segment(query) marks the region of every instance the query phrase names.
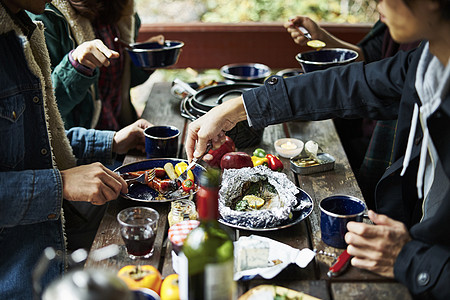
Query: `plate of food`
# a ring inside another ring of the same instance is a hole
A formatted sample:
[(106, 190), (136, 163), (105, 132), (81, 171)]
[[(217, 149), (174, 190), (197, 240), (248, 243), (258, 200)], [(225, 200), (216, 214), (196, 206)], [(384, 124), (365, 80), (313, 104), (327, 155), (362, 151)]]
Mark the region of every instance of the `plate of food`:
[(298, 189), (300, 191), (295, 195), (300, 203), (306, 204), (304, 209), (297, 210), (293, 210), (290, 217), (279, 224), (272, 226), (263, 227), (257, 228), (259, 227), (253, 227), (250, 225), (244, 225), (234, 224), (227, 219), (221, 218), (218, 221), (223, 224), (237, 229), (253, 231), (271, 231), (278, 230), (290, 227), (295, 225), (299, 223), (308, 217), (312, 213), (313, 207), (313, 202), (311, 198), (304, 190)]
[(311, 197), (304, 191), (297, 187), (287, 178), (286, 174), (279, 172), (275, 172), (264, 166), (256, 166), (258, 167), (235, 169), (226, 169), (223, 174), (221, 188), (219, 192), (219, 207), (220, 217), (219, 222), (228, 226), (239, 229), (253, 231), (267, 231), (283, 229), (297, 224), (309, 216), (313, 209), (313, 202)]
[(291, 299), (317, 300), (319, 299), (309, 295), (302, 292), (297, 291), (283, 287), (274, 285), (260, 285), (251, 289), (241, 296), (238, 300), (251, 300), (255, 299), (260, 300), (264, 299), (264, 300)]
[(177, 186), (172, 178), (182, 173), (186, 168), (188, 164), (187, 160), (172, 158), (158, 158), (156, 159), (149, 159), (123, 165), (113, 171), (119, 174), (125, 179), (133, 179), (144, 173), (154, 169), (154, 178), (145, 184), (139, 183), (131, 183), (128, 188), (128, 193), (121, 195), (125, 198), (136, 201), (147, 202), (168, 202), (189, 197), (197, 192), (198, 186), (198, 180), (201, 173), (205, 171), (205, 168), (198, 164), (188, 172), (188, 176), (194, 183), (190, 189)]

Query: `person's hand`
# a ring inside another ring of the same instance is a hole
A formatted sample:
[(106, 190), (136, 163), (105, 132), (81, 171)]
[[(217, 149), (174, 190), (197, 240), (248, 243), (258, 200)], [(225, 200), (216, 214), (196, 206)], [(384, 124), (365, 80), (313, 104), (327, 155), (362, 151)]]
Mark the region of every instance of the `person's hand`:
[[(212, 141), (214, 149), (218, 147), (225, 142), (225, 132), (230, 130), (240, 121), (246, 120), (246, 114), (242, 97), (238, 97), (227, 101), (220, 105), (213, 108), (207, 113), (190, 124), (188, 128), (188, 132), (186, 140), (186, 151), (189, 162), (195, 157), (198, 157), (206, 151), (208, 141)], [(211, 155), (208, 154), (203, 157), (203, 160), (207, 161), (212, 159)]]
[(78, 46), (72, 53), (72, 58), (81, 64), (92, 69), (103, 66), (108, 67), (110, 64), (110, 59), (119, 58), (119, 53), (115, 51), (110, 49), (99, 39), (94, 40), (85, 42)]
[(125, 154), (131, 149), (137, 149), (145, 153), (145, 142), (144, 129), (153, 125), (145, 119), (140, 119), (135, 122), (125, 127), (119, 131), (115, 133), (113, 142), (113, 146), (112, 151), (118, 154)]
[(394, 264), (398, 255), (405, 244), (411, 240), (410, 234), (404, 224), (394, 220), (384, 215), (377, 214), (371, 210), (369, 212), (369, 218), (375, 225), (356, 222), (349, 222), (347, 225), (348, 232), (345, 236), (345, 240), (348, 244), (347, 251), (350, 255), (354, 256), (351, 261), (352, 266), (371, 271), (383, 276), (393, 278), (394, 276)]
[(164, 35), (156, 35), (158, 36), (153, 36), (144, 42), (156, 42), (160, 44), (161, 45), (163, 45), (165, 41), (165, 39)]
[(298, 16), (291, 19), (283, 25), (290, 34), (295, 43), (301, 46), (305, 46), (308, 40), (298, 28), (300, 26), (301, 26), (308, 30), (311, 35), (312, 39), (315, 39), (323, 41), (328, 44), (324, 39), (328, 39), (327, 35), (325, 30), (324, 30), (316, 23), (311, 19), (307, 17), (302, 16)]
[(63, 186), (63, 195), (64, 199), (72, 201), (84, 201), (89, 202), (95, 205), (102, 205), (109, 201), (116, 199), (120, 193), (128, 193), (127, 182), (117, 174), (110, 170), (100, 163), (92, 163), (94, 164), (84, 165), (61, 171)]

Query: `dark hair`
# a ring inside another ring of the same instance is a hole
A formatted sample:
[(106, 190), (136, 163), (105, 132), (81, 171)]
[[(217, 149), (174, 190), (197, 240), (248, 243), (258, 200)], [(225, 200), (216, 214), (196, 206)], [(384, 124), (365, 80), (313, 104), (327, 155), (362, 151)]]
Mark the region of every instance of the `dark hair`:
[(129, 0), (67, 0), (77, 13), (93, 22), (95, 21), (104, 24), (113, 24), (118, 22), (123, 15), (123, 10), (127, 4), (128, 4)]
[[(440, 7), (441, 17), (445, 20), (450, 20), (450, 0), (432, 0), (438, 2)], [(405, 4), (409, 7), (411, 7), (411, 5), (415, 0), (403, 0)]]

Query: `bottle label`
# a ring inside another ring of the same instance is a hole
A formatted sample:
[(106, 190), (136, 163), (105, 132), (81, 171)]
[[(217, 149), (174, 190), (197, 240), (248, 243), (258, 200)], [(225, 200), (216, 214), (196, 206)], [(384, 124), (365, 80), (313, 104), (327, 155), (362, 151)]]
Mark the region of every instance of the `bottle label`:
[(235, 283), (233, 279), (233, 259), (226, 262), (218, 264), (210, 264), (206, 265), (205, 270), (205, 299), (210, 299), (227, 300), (234, 299), (235, 294), (236, 290)]
[[(203, 299), (210, 300), (231, 300), (236, 298), (236, 282), (233, 280), (234, 270), (233, 258), (228, 261), (218, 264), (207, 264), (205, 267), (204, 277), (202, 281), (204, 282), (203, 289)], [(185, 255), (181, 252), (179, 256), (179, 293), (181, 300), (190, 299), (189, 294), (188, 269), (188, 260)]]
[(183, 252), (180, 252), (178, 256), (178, 264), (179, 284), (179, 295), (181, 300), (187, 300), (188, 298), (188, 260), (184, 254)]

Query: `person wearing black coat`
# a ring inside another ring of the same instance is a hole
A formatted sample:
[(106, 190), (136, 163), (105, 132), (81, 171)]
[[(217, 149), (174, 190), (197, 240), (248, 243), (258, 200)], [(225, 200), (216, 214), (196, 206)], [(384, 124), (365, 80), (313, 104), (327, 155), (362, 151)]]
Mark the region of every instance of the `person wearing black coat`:
[(321, 120), (334, 117), (349, 118), (363, 117), (380, 120), (399, 119), (393, 153), (393, 163), (377, 184), (375, 196), (376, 212), (369, 210), (369, 216), (374, 225), (350, 222), (346, 236), (347, 250), (353, 257), (351, 261), (353, 266), (369, 270), (386, 277), (394, 278), (405, 285), (415, 297), (430, 299), (450, 299), (450, 180), (450, 45), (450, 0), (380, 0), (378, 6), (382, 21), (386, 23), (394, 40), (401, 43), (423, 40), (422, 45), (418, 49), (399, 53), (393, 57), (369, 64), (356, 63), (288, 78), (270, 77), (263, 86), (246, 92), (240, 97), (227, 101), (190, 124), (186, 145), (188, 158), (198, 157), (204, 150), (208, 141), (212, 140), (214, 144), (220, 144), (226, 131), (230, 130), (237, 122), (247, 119), (250, 125), (257, 129), (273, 124), (294, 120)]

